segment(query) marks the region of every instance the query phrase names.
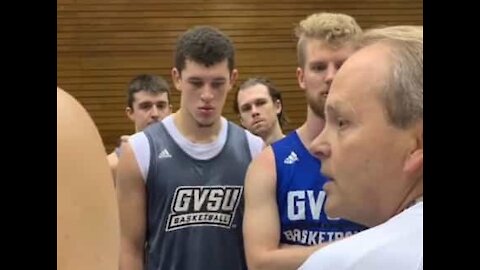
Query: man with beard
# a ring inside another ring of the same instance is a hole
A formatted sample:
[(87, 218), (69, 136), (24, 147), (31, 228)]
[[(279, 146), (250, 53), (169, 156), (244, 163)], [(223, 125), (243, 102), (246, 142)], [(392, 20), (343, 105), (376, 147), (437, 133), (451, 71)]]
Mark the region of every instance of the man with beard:
[(239, 115), (242, 126), (254, 134), (261, 137), (268, 146), (276, 141), (285, 137), (282, 130), (283, 127), (287, 122), (284, 111), (281, 93), (274, 84), (265, 78), (257, 77), (247, 79), (244, 83), (243, 82), (235, 93), (234, 106), (234, 111)]
[(311, 154), (307, 148), (315, 137), (321, 132), (325, 124), (324, 105), (331, 83), (337, 71), (343, 63), (355, 50), (356, 41), (362, 31), (354, 19), (348, 15), (327, 13), (316, 13), (303, 20), (296, 29), (296, 34), (299, 39), (297, 45), (297, 55), (298, 59), (297, 76), (300, 88), (305, 90), (308, 105), (306, 122), (299, 128), (284, 138), (274, 143), (263, 151), (249, 166), (245, 182), (244, 242), (249, 269), (297, 269), (309, 255), (319, 248), (331, 242), (364, 230), (364, 226), (344, 220), (329, 218), (324, 211), (325, 193), (322, 188), (326, 178), (320, 174), (320, 162)]

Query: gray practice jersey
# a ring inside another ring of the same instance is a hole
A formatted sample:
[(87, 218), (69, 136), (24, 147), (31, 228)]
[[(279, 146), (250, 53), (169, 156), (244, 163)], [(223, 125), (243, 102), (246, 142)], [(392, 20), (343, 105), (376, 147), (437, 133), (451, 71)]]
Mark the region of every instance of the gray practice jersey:
[(162, 123), (153, 124), (143, 131), (150, 145), (150, 160), (146, 175), (147, 197), (147, 231), (146, 270), (227, 269), (231, 270), (246, 269), (242, 235), (243, 199), (243, 187), (245, 174), (251, 159), (251, 151), (246, 133), (243, 129), (228, 121), (225, 143), (218, 154), (208, 159), (197, 159), (188, 154), (175, 141)]

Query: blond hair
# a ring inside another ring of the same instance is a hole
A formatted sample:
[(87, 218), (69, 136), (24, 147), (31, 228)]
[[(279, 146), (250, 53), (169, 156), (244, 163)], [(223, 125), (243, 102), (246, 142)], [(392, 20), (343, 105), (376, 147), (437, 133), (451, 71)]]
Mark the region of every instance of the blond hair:
[(316, 39), (321, 40), (333, 48), (337, 48), (356, 40), (362, 32), (362, 30), (353, 17), (345, 14), (320, 12), (313, 14), (301, 21), (295, 29), (295, 34), (298, 39), (297, 46), (297, 51), (298, 63), (300, 67), (303, 67), (305, 63), (305, 41), (308, 39)]

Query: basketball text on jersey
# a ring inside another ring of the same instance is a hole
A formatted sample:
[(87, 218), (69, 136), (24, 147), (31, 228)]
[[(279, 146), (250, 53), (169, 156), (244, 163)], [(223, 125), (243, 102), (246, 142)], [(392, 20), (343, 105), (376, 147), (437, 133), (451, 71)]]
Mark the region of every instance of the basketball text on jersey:
[(166, 231), (174, 230), (191, 226), (218, 226), (226, 228), (231, 228), (235, 215), (237, 207), (241, 199), (243, 190), (243, 186), (181, 186), (176, 188), (170, 207), (171, 211), (168, 217), (166, 227)]
[(329, 232), (322, 231), (304, 230), (296, 229), (291, 230), (286, 230), (282, 232), (286, 238), (288, 240), (297, 244), (306, 245), (317, 245), (322, 243), (326, 243), (341, 239), (350, 236), (359, 232), (358, 230), (354, 231), (345, 231), (347, 232), (339, 231), (327, 231)]
[[(325, 190), (320, 191), (315, 195), (313, 190), (297, 190), (295, 191), (289, 191), (287, 197), (287, 216), (290, 221), (315, 220), (320, 220), (322, 211), (326, 196)], [(308, 230), (297, 228), (290, 228), (281, 232), (286, 239), (297, 244), (308, 245), (316, 245), (321, 243), (334, 241), (351, 235), (356, 233), (359, 231), (343, 231), (331, 230), (330, 225), (324, 223), (324, 227), (320, 231), (318, 228), (315, 230)], [(338, 218), (331, 218), (324, 213), (326, 220), (335, 221), (340, 219)]]

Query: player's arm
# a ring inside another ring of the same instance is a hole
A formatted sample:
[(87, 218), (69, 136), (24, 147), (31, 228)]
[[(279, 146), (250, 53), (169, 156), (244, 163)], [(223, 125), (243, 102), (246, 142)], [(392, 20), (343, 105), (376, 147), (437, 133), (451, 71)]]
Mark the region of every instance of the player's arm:
[(120, 253), (119, 270), (143, 270), (144, 250), (146, 227), (146, 196), (145, 183), (130, 143), (123, 143), (121, 149), (122, 153), (118, 163), (116, 179), (117, 183), (116, 187), (120, 219)]
[[(116, 177), (117, 173), (116, 170), (118, 165), (119, 159), (117, 154), (115, 150), (108, 155), (107, 154), (107, 159), (110, 169), (112, 173), (114, 186), (116, 185)], [(126, 135), (122, 135), (119, 141), (120, 145), (120, 146), (124, 143), (128, 142), (128, 140), (130, 136)]]
[(116, 184), (115, 178), (117, 173), (116, 174), (116, 169), (118, 165), (118, 157), (114, 150), (113, 152), (108, 155), (107, 158), (107, 159), (109, 166), (111, 172), (113, 177), (114, 185)]
[(243, 229), (246, 257), (248, 266), (250, 270), (266, 269), (273, 269), (277, 270), (288, 269), (297, 269), (308, 257), (312, 253), (321, 246), (302, 247), (304, 246), (290, 246), (287, 248), (280, 248), (280, 219), (278, 213), (276, 198), (276, 173), (274, 155), (271, 147), (267, 147), (259, 156), (252, 161), (247, 171), (245, 182), (245, 209), (243, 225)]

